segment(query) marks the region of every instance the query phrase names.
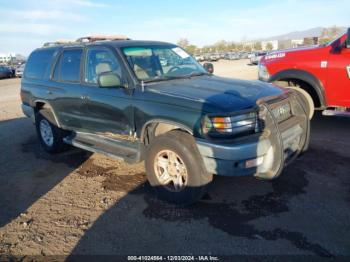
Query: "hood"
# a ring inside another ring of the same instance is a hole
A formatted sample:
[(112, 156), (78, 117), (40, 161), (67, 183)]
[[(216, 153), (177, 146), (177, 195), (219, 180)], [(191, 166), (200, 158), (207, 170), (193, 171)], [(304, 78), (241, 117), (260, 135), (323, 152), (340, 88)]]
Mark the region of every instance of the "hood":
[(249, 81), (226, 78), (214, 76), (201, 76), (188, 79), (183, 79), (152, 83), (146, 86), (146, 92), (152, 93), (155, 100), (156, 94), (163, 96), (161, 99), (164, 103), (164, 95), (168, 97), (165, 100), (168, 103), (172, 103), (176, 105), (183, 106), (211, 113), (220, 112), (232, 112), (246, 109), (254, 107), (258, 99), (269, 96), (278, 95), (284, 92), (281, 88), (276, 87), (270, 84), (259, 81)]
[(302, 51), (316, 49), (321, 47), (323, 46), (317, 45), (313, 45), (309, 46), (303, 46), (294, 48), (282, 49), (281, 49), (277, 51), (270, 52), (269, 54), (271, 54), (283, 52), (289, 52), (287, 53), (291, 52)]

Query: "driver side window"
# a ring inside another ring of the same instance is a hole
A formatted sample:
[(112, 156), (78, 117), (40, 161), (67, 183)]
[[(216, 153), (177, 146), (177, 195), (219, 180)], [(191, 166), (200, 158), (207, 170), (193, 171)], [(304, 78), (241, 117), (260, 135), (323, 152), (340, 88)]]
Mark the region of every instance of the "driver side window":
[(90, 48), (87, 52), (85, 67), (85, 75), (84, 79), (86, 83), (94, 84), (98, 84), (98, 77), (101, 73), (110, 72), (116, 73), (122, 79), (122, 73), (121, 69), (120, 64), (116, 57), (111, 50), (103, 48)]

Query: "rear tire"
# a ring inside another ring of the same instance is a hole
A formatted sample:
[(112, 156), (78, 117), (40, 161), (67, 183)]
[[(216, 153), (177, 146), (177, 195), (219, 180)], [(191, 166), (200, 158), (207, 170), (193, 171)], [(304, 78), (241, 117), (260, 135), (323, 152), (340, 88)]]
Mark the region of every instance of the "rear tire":
[(36, 118), (35, 122), (37, 134), (40, 142), (45, 151), (52, 154), (64, 151), (68, 146), (63, 142), (63, 138), (67, 135), (65, 131), (59, 128), (52, 113), (49, 109), (42, 109), (36, 114)]
[(146, 149), (145, 163), (148, 180), (151, 185), (160, 199), (176, 204), (184, 205), (188, 205), (200, 200), (207, 191), (209, 185), (213, 179), (213, 175), (207, 173), (193, 137), (189, 134), (178, 130), (174, 130), (155, 138), (152, 142)]

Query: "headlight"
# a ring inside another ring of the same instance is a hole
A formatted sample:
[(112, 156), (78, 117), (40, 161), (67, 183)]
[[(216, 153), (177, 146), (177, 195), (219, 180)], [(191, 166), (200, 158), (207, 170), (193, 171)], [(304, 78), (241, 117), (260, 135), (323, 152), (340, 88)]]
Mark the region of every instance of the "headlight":
[(226, 136), (230, 136), (234, 137), (247, 134), (252, 134), (260, 131), (260, 126), (257, 113), (254, 112), (247, 113), (238, 115), (221, 117), (222, 116), (207, 116), (204, 118), (203, 129), (203, 133), (215, 137)]
[(266, 81), (270, 78), (268, 71), (265, 65), (261, 64), (259, 64), (258, 72), (259, 80)]

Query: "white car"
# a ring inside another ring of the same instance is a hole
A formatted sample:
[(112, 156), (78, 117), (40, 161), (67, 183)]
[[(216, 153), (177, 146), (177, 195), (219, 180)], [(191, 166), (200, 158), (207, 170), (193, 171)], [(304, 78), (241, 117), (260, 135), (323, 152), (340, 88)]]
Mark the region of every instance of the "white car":
[(262, 57), (266, 55), (268, 53), (266, 52), (257, 52), (253, 54), (250, 58), (250, 64), (254, 65), (258, 65), (258, 64)]
[(20, 65), (16, 70), (15, 73), (16, 77), (22, 77), (25, 66), (25, 64)]
[(193, 57), (197, 60), (195, 61), (201, 62), (205, 60), (204, 57), (205, 56), (200, 55), (196, 55)]

